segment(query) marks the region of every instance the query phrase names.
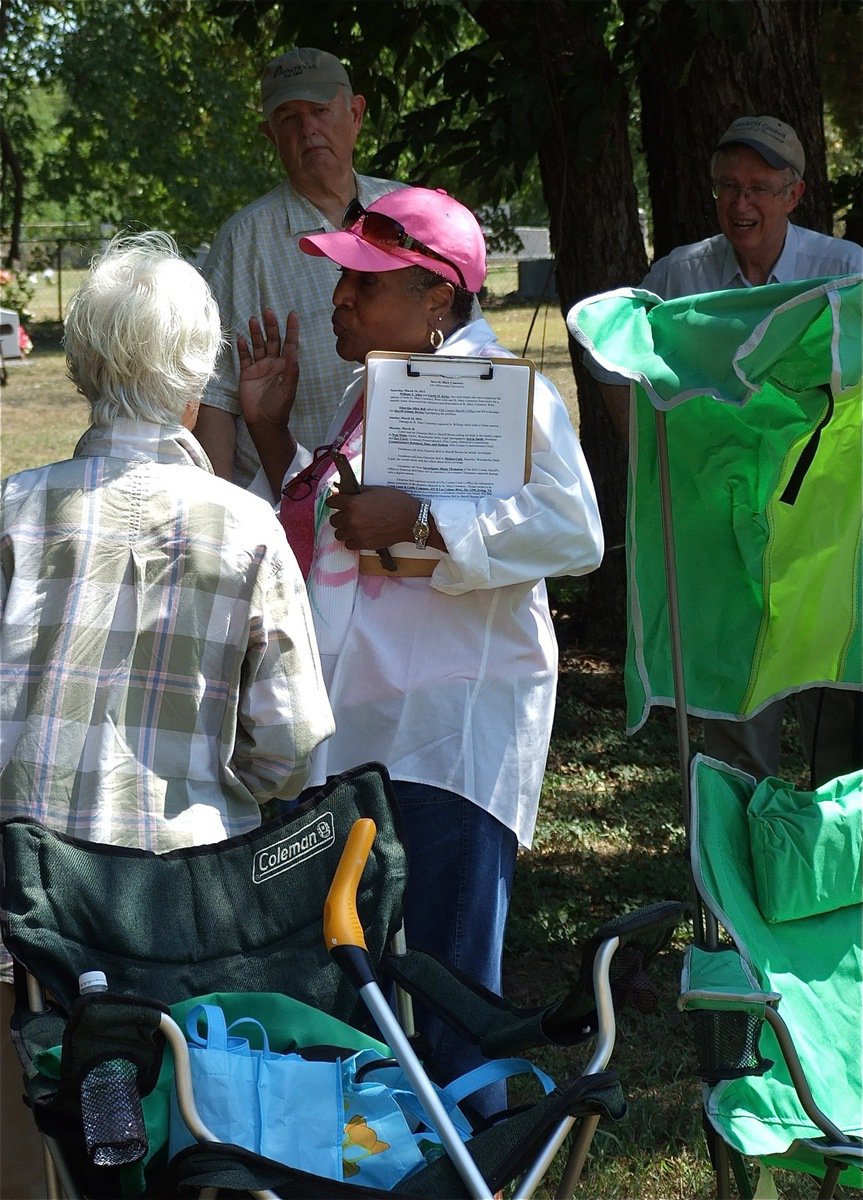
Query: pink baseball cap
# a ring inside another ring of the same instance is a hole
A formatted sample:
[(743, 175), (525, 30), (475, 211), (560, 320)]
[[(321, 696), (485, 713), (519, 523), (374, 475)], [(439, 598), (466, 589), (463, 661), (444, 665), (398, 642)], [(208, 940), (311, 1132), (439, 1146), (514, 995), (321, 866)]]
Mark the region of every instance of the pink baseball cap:
[(486, 277), (486, 247), (481, 227), (471, 211), (443, 190), (408, 187), (395, 190), (378, 199), (366, 210), (355, 200), (347, 211), (348, 227), (341, 231), (303, 236), (299, 242), (300, 249), (307, 254), (326, 257), (343, 267), (359, 271), (382, 272), (421, 266), (474, 293), (479, 291)]

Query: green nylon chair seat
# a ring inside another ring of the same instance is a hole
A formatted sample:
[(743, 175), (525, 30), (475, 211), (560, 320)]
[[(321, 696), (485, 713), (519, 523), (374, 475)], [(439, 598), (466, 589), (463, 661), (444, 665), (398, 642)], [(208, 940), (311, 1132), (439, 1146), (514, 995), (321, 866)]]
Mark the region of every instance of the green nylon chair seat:
[[(770, 924), (759, 911), (746, 812), (756, 784), (746, 775), (699, 755), (693, 760), (691, 850), (693, 876), (704, 903), (733, 938), (742, 963), (717, 959), (712, 974), (702, 961), (685, 986), (741, 989), (779, 995), (778, 1011), (788, 1027), (817, 1105), (846, 1136), (863, 1136), (863, 952), (863, 902), (818, 915)], [(709, 1120), (729, 1145), (746, 1155), (764, 1159), (769, 1164), (823, 1175), (823, 1158), (794, 1142), (823, 1136), (802, 1109), (772, 1030), (763, 1024), (758, 1049), (774, 1065), (763, 1074), (726, 1080), (705, 1088), (705, 1107)], [(851, 1167), (839, 1179), (843, 1186), (863, 1187), (863, 1170)], [(863, 789), (862, 774), (844, 780)]]

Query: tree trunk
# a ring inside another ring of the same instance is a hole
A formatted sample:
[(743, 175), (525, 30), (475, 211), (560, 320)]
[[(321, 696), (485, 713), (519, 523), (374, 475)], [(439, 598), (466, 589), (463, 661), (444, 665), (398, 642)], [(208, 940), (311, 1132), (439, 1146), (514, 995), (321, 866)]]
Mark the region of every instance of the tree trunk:
[(19, 262), (21, 255), (21, 233), (23, 217), (24, 180), (20, 161), (14, 150), (5, 125), (0, 123), (0, 154), (2, 154), (2, 170), (5, 183), (7, 169), (11, 173), (13, 181), (12, 212), (10, 226), (10, 243), (5, 262), (6, 267), (12, 267)]
[[(649, 176), (655, 258), (661, 257), (675, 247), (718, 233), (708, 163), (719, 138), (732, 121), (742, 115), (775, 115), (795, 128), (807, 154), (806, 192), (793, 218), (799, 224), (832, 233), (832, 218), (827, 179), (821, 93), (816, 52), (820, 5), (812, 0), (707, 0), (693, 6), (684, 0), (666, 0), (651, 30), (639, 43), (639, 84), (642, 107), (642, 135)], [(644, 11), (644, 0), (623, 0), (627, 20)]]
[[(547, 127), (537, 146), (544, 196), (549, 209), (551, 246), (555, 255), (559, 298), (564, 317), (576, 299), (641, 279), (647, 265), (640, 228), (627, 129), (630, 116), (628, 97), (603, 40), (606, 11), (603, 3), (559, 0), (523, 4), (520, 0), (484, 0), (471, 14), (488, 34), (504, 43), (506, 56), (528, 55), (543, 83)], [(596, 385), (581, 365), (582, 348), (571, 340), (570, 351), (578, 388), (580, 436), (598, 495), (606, 542), (604, 565), (589, 578), (588, 636), (595, 642), (621, 642), (625, 632), (625, 562), (623, 548), (626, 499), (626, 459)]]

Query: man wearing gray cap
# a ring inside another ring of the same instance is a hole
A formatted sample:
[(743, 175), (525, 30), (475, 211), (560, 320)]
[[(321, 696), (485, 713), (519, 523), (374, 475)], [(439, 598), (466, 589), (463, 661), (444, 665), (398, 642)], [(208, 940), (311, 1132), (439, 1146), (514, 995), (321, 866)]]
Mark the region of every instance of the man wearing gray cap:
[[(793, 127), (772, 116), (744, 116), (733, 121), (720, 139), (709, 163), (720, 234), (676, 249), (653, 264), (639, 286), (667, 300), (715, 291), (863, 272), (863, 250), (859, 245), (792, 224), (788, 219), (804, 193), (805, 152)], [(814, 781), (821, 783), (862, 766), (863, 714), (855, 693), (825, 687), (809, 689), (794, 698), (804, 749)], [(709, 755), (747, 771), (759, 779), (778, 773), (784, 701), (778, 701), (747, 721), (705, 720), (705, 750)], [(621, 436), (628, 442), (630, 394), (628, 382), (606, 371), (586, 355), (584, 364), (599, 382), (608, 410)]]
[(352, 156), (365, 111), (365, 98), (353, 93), (347, 72), (337, 57), (315, 48), (295, 48), (267, 64), (261, 79), (262, 133), (273, 143), (287, 176), (278, 186), (231, 217), (218, 232), (202, 269), (218, 302), (222, 325), (233, 343), (222, 352), (217, 374), (207, 387), (195, 431), (217, 474), (246, 485), (258, 471), (259, 459), (241, 417), (237, 394), (239, 367), (233, 334), (247, 329), (249, 317), (272, 307), (282, 327), (290, 311), (297, 312), (300, 322), (300, 378), (292, 424), (303, 444), (314, 447), (320, 444), (353, 370), (337, 355), (331, 324), (331, 299), (339, 271), (332, 263), (311, 259), (297, 249), (301, 236), (340, 228), (345, 207), (356, 198), (365, 206), (401, 184), (355, 174)]
[[(793, 127), (772, 116), (742, 117), (732, 122), (719, 141), (709, 163), (720, 234), (692, 244), (681, 246), (654, 263), (639, 286), (666, 300), (714, 291), (848, 274), (863, 270), (863, 249), (856, 244), (792, 224), (788, 219), (804, 194), (805, 153)], [(623, 438), (628, 441), (629, 385), (619, 377), (602, 369), (586, 355), (585, 364), (600, 384), (609, 412)]]
[(642, 285), (667, 299), (717, 290), (851, 273), (861, 268), (863, 251), (855, 244), (791, 224), (788, 218), (804, 195), (805, 152), (793, 128), (772, 116), (737, 118), (717, 143), (710, 165), (720, 235), (675, 250), (652, 266)]

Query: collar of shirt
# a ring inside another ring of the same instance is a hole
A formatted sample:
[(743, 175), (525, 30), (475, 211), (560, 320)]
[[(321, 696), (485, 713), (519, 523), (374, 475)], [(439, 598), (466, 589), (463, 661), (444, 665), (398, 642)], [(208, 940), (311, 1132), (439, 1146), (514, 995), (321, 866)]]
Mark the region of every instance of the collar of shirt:
[(509, 354), (498, 342), (495, 333), (484, 318), (479, 318), (453, 331), (440, 348), (437, 353), (460, 356), (481, 356), (485, 354), (496, 356)]
[[(285, 179), (282, 184), (282, 189), (289, 235), (296, 237), (308, 234), (334, 231), (336, 227), (332, 225), (313, 203), (294, 189), (289, 180)], [(354, 172), (356, 194), (363, 204), (367, 205), (377, 198), (377, 193), (372, 193), (365, 183), (364, 177), (358, 175)]]
[[(768, 283), (781, 283), (797, 281), (796, 264), (798, 236), (796, 227), (787, 221), (785, 238), (782, 251), (770, 271)], [(717, 290), (721, 290), (737, 287), (752, 287), (751, 282), (743, 275), (731, 243), (726, 240), (724, 258), (721, 277)]]
[(171, 426), (119, 417), (107, 427), (90, 426), (83, 434), (74, 451), (74, 457), (107, 457), (133, 461), (151, 461), (197, 466), (208, 473), (214, 474), (209, 460), (193, 434), (181, 425)]

